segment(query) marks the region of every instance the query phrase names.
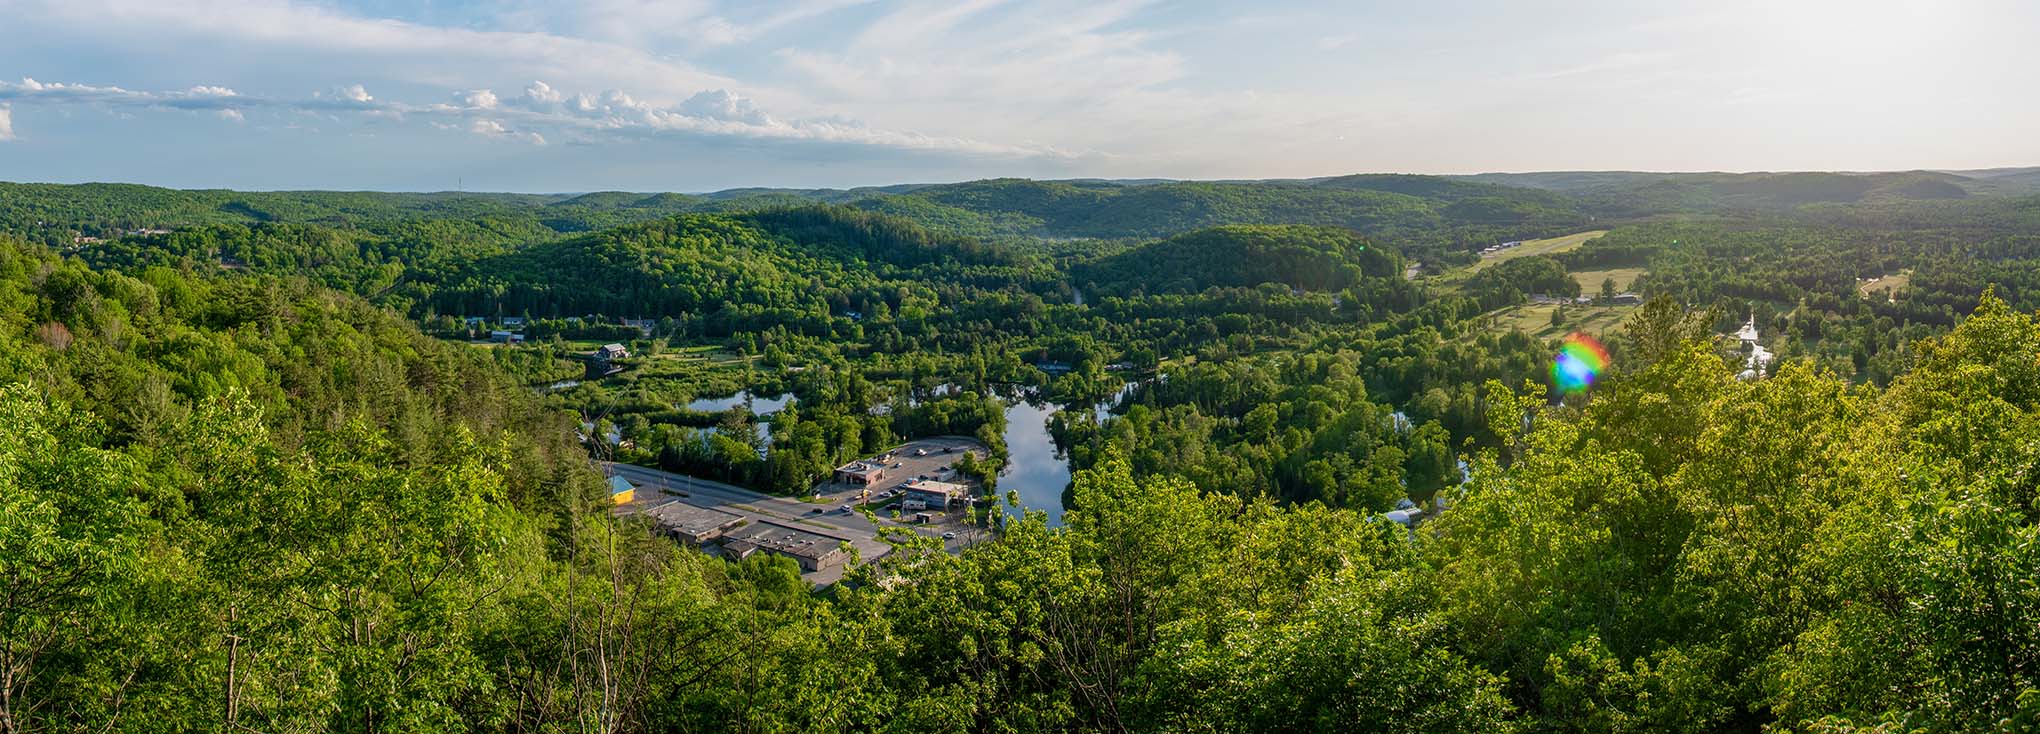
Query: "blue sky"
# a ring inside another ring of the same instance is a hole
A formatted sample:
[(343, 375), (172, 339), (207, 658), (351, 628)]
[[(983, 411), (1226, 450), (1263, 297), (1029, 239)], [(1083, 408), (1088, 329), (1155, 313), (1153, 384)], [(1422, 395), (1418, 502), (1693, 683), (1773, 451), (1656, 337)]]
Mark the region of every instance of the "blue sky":
[(183, 187), (564, 191), (611, 189), (697, 191), (739, 186), (844, 186), (1007, 176), (1233, 178), (1298, 177), (1381, 171), (1433, 173), (1540, 170), (1869, 170), (2040, 165), (2040, 72), (2040, 7), (2012, 0), (1441, 1), (1381, 3), (949, 0), (442, 2), (259, 0), (0, 0), (0, 181), (129, 181)]

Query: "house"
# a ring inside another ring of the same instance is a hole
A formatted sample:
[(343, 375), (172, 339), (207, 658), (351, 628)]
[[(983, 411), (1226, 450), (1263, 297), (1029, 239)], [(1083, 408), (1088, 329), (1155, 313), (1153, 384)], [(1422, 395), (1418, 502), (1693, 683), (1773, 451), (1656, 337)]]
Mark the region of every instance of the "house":
[(474, 329), (478, 329), (486, 325), (486, 318), (479, 316), (470, 316), (464, 318), (464, 323), (467, 328)]
[(503, 330), (490, 331), (490, 340), (493, 342), (509, 344), (521, 343), (525, 341), (525, 335)]
[(618, 342), (604, 345), (598, 349), (595, 356), (597, 360), (604, 362), (611, 362), (628, 358), (629, 354), (626, 348)]
[(970, 493), (968, 487), (954, 483), (921, 479), (913, 479), (902, 486), (905, 492), (901, 507), (902, 511), (913, 511), (925, 509), (947, 509), (952, 503), (967, 500)]
[(621, 325), (631, 328), (637, 328), (644, 336), (650, 336), (653, 332), (653, 330), (656, 325), (656, 321), (652, 319), (630, 319), (626, 318), (620, 320)]
[(835, 482), (860, 486), (868, 486), (883, 481), (885, 474), (885, 465), (875, 462), (855, 461), (837, 468), (832, 476)]
[(1643, 298), (1639, 295), (1635, 293), (1620, 293), (1615, 296), (1612, 302), (1617, 305), (1639, 305), (1643, 302)]
[(742, 524), (746, 518), (740, 515), (674, 500), (641, 513), (656, 523), (668, 534), (697, 546), (721, 538), (730, 530)]
[(627, 504), (633, 501), (636, 487), (627, 480), (620, 476), (611, 476), (608, 483), (611, 501), (617, 505)]
[(521, 317), (503, 317), (500, 321), (501, 325), (508, 329), (515, 329), (522, 328), (525, 324), (525, 319)]
[(1034, 366), (1044, 372), (1053, 375), (1058, 375), (1068, 373), (1074, 369), (1072, 365), (1062, 362), (1045, 360), (1036, 362), (1035, 361)]
[(755, 524), (723, 532), (723, 554), (738, 561), (760, 551), (794, 559), (805, 572), (821, 571), (843, 564), (849, 557), (843, 547), (848, 541), (841, 538), (763, 519)]
[(1380, 517), (1389, 521), (1408, 527), (1412, 527), (1423, 518), (1423, 513), (1416, 509), (1399, 509), (1384, 513)]

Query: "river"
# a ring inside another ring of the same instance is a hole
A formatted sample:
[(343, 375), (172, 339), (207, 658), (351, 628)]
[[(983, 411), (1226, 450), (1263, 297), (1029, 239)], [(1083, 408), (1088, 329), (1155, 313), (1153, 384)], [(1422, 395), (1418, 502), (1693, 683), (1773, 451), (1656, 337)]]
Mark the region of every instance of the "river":
[(1007, 425), (1004, 436), (1010, 459), (998, 478), (998, 488), (1001, 499), (1009, 491), (1018, 493), (1022, 509), (1045, 511), (1050, 527), (1061, 526), (1064, 489), (1068, 486), (1072, 475), (1067, 460), (1057, 448), (1047, 428), (1047, 421), (1057, 410), (1056, 406), (1031, 404), (1022, 400), (1008, 404), (1005, 413)]
[[(1009, 508), (1009, 515), (1026, 510), (1045, 511), (1050, 528), (1062, 525), (1064, 490), (1069, 486), (1072, 475), (1067, 459), (1058, 448), (1047, 427), (1048, 420), (1060, 409), (1080, 407), (1031, 402), (1021, 396), (1001, 396), (1007, 406), (1005, 410), (1006, 428), (1004, 436), (1009, 456), (1008, 465), (1001, 471), (998, 481), (998, 493), (1002, 499), (1008, 491), (1017, 492), (1021, 503), (1020, 509)], [(1088, 406), (1101, 424), (1110, 414), (1111, 410), (1135, 391), (1138, 383), (1129, 383), (1110, 398)]]

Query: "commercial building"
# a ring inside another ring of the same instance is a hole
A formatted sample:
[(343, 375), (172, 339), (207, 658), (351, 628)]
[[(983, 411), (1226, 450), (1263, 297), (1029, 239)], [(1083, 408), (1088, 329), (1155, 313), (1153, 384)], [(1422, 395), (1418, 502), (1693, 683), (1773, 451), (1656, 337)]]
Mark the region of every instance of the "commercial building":
[(835, 482), (860, 486), (867, 486), (883, 481), (885, 474), (885, 466), (879, 462), (855, 461), (837, 468), (834, 472), (833, 478)]
[(722, 547), (724, 554), (734, 560), (740, 560), (760, 551), (794, 559), (805, 572), (815, 572), (835, 567), (848, 560), (848, 553), (844, 549), (846, 539), (774, 522), (761, 520), (757, 523), (724, 532)]
[(719, 539), (732, 529), (742, 524), (746, 518), (740, 515), (674, 500), (642, 512), (669, 534), (695, 545), (699, 545)]
[(913, 479), (903, 485), (904, 495), (901, 505), (902, 511), (913, 511), (927, 509), (945, 510), (953, 503), (966, 501), (970, 495), (968, 487), (962, 484), (922, 479)]

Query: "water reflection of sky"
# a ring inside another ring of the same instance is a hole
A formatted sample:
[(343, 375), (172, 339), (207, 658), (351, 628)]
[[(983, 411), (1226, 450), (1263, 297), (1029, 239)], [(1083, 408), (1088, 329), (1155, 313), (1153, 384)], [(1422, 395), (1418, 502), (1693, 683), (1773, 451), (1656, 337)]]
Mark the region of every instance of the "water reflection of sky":
[(773, 397), (754, 396), (746, 390), (733, 395), (721, 398), (705, 398), (693, 400), (685, 405), (686, 409), (698, 412), (721, 412), (733, 407), (744, 405), (748, 399), (751, 403), (751, 411), (754, 415), (761, 416), (779, 411), (795, 399), (790, 392)]
[(1046, 511), (1050, 526), (1060, 526), (1063, 507), (1063, 491), (1069, 484), (1071, 474), (1067, 461), (1059, 454), (1045, 424), (1056, 408), (1048, 405), (1033, 405), (1020, 401), (1009, 405), (1005, 411), (1007, 426), (1005, 437), (1009, 454), (1009, 463), (998, 479), (998, 490), (1002, 499), (1007, 491), (1018, 492), (1023, 509)]

